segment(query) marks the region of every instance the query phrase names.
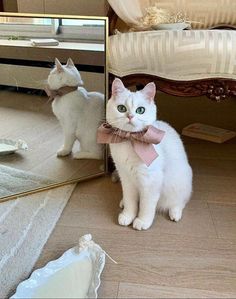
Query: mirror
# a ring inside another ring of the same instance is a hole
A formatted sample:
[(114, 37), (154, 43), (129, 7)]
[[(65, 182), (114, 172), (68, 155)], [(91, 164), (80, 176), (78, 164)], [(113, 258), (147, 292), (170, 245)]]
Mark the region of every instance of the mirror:
[(104, 148), (96, 143), (96, 131), (105, 114), (105, 100), (107, 92), (106, 55), (107, 18), (65, 16), (5, 14), (0, 14), (0, 201), (34, 191), (90, 178), (104, 174), (106, 167)]

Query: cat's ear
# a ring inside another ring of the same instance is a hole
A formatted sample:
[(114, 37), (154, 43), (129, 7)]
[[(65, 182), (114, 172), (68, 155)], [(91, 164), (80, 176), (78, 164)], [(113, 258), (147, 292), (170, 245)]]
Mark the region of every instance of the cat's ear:
[(148, 100), (153, 101), (156, 93), (156, 86), (154, 82), (150, 82), (152, 83), (148, 83), (141, 91), (141, 92)]
[(67, 62), (66, 67), (74, 67), (74, 63), (72, 59), (70, 58), (68, 58)]
[(112, 96), (116, 96), (117, 94), (122, 93), (125, 89), (125, 87), (123, 83), (120, 79), (116, 78), (115, 79), (112, 84)]
[(58, 59), (56, 57), (55, 59), (55, 65), (58, 72), (63, 72), (64, 70), (62, 65)]

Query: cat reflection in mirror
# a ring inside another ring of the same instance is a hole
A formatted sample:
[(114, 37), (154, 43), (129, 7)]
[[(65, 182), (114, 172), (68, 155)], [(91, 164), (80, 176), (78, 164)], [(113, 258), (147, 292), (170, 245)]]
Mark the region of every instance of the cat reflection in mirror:
[(80, 144), (80, 150), (74, 153), (73, 157), (77, 159), (102, 159), (102, 147), (96, 141), (96, 132), (99, 125), (104, 116), (104, 95), (98, 92), (89, 92), (82, 86), (83, 82), (80, 75), (71, 58), (69, 58), (66, 65), (62, 65), (56, 57), (55, 62), (55, 66), (50, 73), (48, 77), (48, 87), (45, 89), (49, 97), (53, 100), (52, 105), (53, 112), (59, 121), (62, 127), (64, 135), (64, 145), (57, 151), (57, 156), (61, 157), (69, 155), (72, 151), (73, 146), (76, 140), (78, 140)]
[(123, 209), (118, 218), (119, 224), (125, 226), (132, 224), (134, 229), (141, 230), (147, 230), (152, 224), (155, 216), (156, 210), (168, 213), (171, 220), (178, 222), (182, 216), (182, 212), (191, 195), (192, 189), (192, 171), (188, 161), (182, 141), (176, 131), (168, 124), (162, 121), (156, 120), (156, 107), (154, 99), (156, 91), (155, 83), (150, 83), (145, 86), (143, 90), (132, 92), (125, 88), (121, 80), (117, 78), (112, 85), (112, 96), (108, 102), (106, 114), (108, 122), (99, 127), (98, 134), (98, 142), (105, 143), (109, 143), (112, 157), (114, 161), (121, 181), (123, 193), (123, 199), (120, 204)]

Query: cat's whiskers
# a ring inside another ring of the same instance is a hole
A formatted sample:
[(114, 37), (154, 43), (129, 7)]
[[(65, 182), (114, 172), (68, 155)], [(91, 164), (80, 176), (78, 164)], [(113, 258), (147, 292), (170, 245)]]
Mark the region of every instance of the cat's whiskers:
[(111, 125), (111, 126), (119, 124), (121, 121), (120, 119), (115, 121), (109, 122), (107, 123)]
[(121, 119), (125, 118), (122, 116), (123, 117), (119, 117), (115, 118), (118, 120), (112, 122), (108, 122), (106, 117), (102, 118), (101, 121), (106, 122), (110, 124), (117, 122)]

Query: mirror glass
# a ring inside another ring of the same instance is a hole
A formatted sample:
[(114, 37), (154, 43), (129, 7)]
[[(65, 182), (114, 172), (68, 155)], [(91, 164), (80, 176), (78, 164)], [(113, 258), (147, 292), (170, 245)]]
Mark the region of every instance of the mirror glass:
[(96, 143), (96, 131), (105, 114), (106, 74), (106, 55), (105, 51), (106, 31), (106, 18), (71, 17), (29, 16), (7, 15), (1, 14), (0, 19), (0, 196), (2, 200), (10, 196), (57, 184), (95, 176), (104, 173), (104, 148)]

